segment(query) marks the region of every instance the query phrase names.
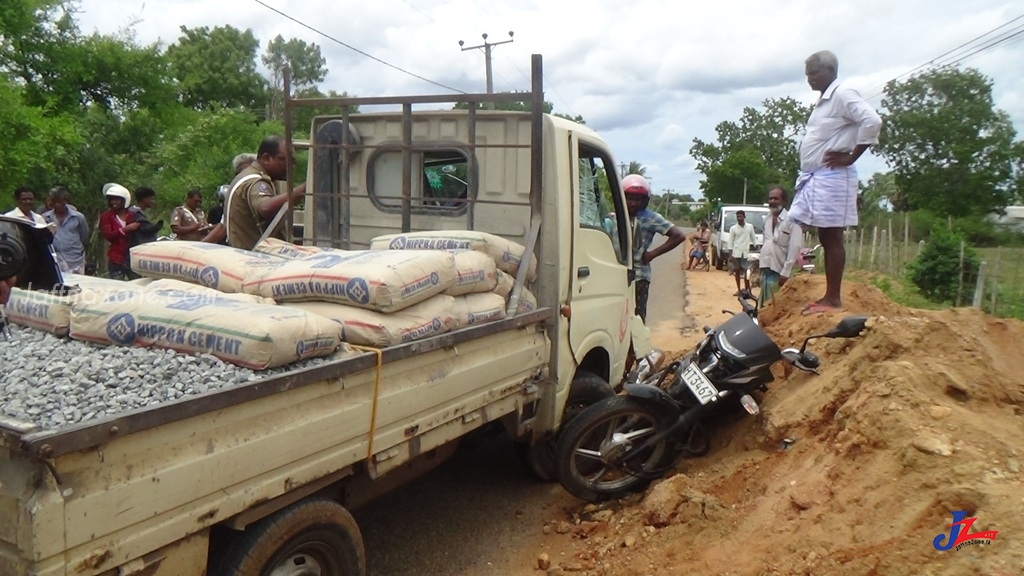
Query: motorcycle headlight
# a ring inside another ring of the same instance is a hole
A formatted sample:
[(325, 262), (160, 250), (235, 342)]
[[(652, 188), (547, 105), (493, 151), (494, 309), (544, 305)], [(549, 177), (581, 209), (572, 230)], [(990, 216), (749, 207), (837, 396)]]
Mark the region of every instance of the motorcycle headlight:
[(747, 355), (730, 343), (724, 333), (720, 332), (717, 336), (717, 343), (719, 348), (735, 358), (743, 358)]

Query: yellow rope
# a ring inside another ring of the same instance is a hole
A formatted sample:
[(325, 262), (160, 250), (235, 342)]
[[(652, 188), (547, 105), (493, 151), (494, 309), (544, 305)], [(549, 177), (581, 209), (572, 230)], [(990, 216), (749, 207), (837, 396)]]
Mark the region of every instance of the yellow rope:
[(381, 378), (381, 371), (383, 360), (383, 350), (371, 347), (355, 345), (349, 344), (352, 348), (357, 350), (375, 353), (377, 358), (376, 363), (376, 370), (373, 397), (367, 455), (370, 465), (372, 465), (373, 450), (379, 397)]

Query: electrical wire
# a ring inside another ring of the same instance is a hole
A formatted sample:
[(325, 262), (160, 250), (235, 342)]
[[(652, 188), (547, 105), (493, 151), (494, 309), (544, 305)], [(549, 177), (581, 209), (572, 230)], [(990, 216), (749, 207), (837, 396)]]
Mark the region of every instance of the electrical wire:
[(1018, 25), (993, 37), (986, 39), (983, 43), (972, 46), (980, 40), (1024, 18), (1024, 14), (1006, 22), (914, 68), (893, 78), (881, 85), (872, 88), (864, 93), (865, 100), (871, 100), (882, 96), (885, 91), (885, 87), (892, 83), (926, 69), (939, 68), (953, 66), (964, 62), (969, 59), (991, 51), (999, 47), (1005, 47), (1019, 41), (1024, 33), (1024, 23)]
[(303, 22), (292, 16), (267, 4), (261, 0), (252, 0), (255, 2), (291, 21), (332, 41), (361, 55), (405, 74), (434, 85), (457, 93), (466, 94), (466, 92), (440, 83), (429, 79), (409, 71), (378, 58), (344, 42)]

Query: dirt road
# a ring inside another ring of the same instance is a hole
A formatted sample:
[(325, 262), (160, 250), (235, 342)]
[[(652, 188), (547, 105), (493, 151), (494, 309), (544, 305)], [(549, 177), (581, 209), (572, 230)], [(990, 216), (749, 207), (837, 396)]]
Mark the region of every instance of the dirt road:
[[(572, 540), (565, 527), (565, 519), (582, 504), (556, 484), (538, 483), (521, 467), (508, 440), (503, 435), (475, 438), (439, 469), (355, 513), (362, 529), (368, 556), (368, 573), (372, 576), (477, 576), (482, 575), (525, 576), (539, 574), (534, 568), (539, 553), (548, 553), (553, 565), (570, 560)], [(654, 346), (670, 351), (684, 350), (700, 338), (702, 324), (720, 322), (722, 308), (736, 309), (727, 275), (719, 271), (682, 273), (683, 252), (681, 248), (654, 261), (654, 275), (648, 312)]]

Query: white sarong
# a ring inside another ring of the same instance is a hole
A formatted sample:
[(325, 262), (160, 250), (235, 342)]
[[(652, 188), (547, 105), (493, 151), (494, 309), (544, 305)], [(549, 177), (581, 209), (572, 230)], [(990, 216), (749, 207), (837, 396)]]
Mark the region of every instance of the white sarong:
[(829, 168), (823, 167), (810, 173), (801, 172), (796, 182), (794, 198), (788, 216), (801, 225), (822, 228), (841, 228), (858, 225), (857, 201), (859, 186), (856, 167)]

